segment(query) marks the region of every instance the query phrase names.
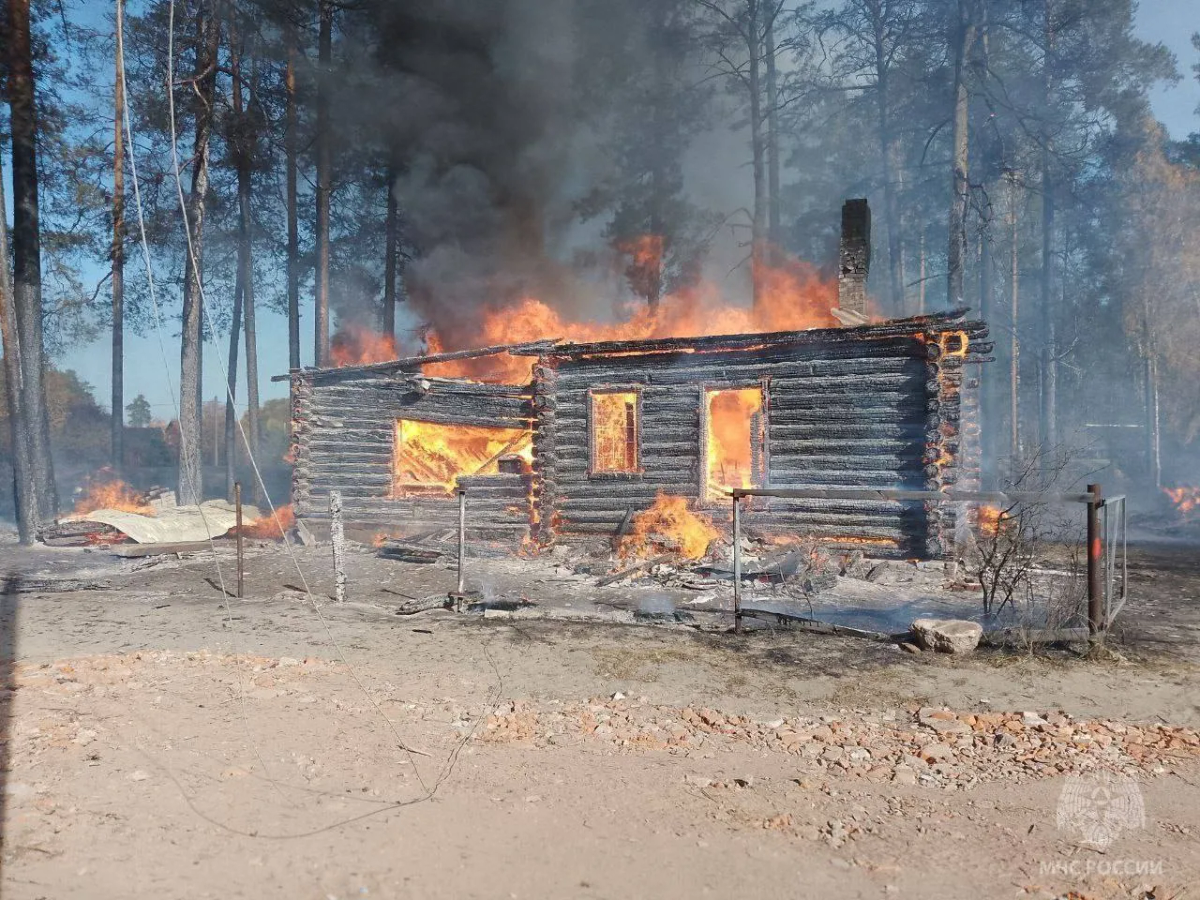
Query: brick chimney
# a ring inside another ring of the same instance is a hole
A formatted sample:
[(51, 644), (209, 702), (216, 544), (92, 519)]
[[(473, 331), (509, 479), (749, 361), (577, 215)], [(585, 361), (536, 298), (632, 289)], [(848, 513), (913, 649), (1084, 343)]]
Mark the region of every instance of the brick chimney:
[(842, 210), (838, 293), (840, 310), (866, 315), (866, 283), (870, 262), (871, 215), (867, 199), (850, 199), (845, 201)]

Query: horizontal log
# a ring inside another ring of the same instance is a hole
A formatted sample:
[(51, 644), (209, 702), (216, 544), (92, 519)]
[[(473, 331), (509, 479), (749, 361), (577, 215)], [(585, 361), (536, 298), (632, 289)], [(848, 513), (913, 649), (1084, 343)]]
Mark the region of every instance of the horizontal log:
[(436, 423), (507, 427), (527, 427), (532, 421), (532, 409), (498, 408), (491, 405), (418, 405), (386, 407), (370, 403), (340, 405), (316, 405), (309, 417), (313, 425), (334, 424), (341, 427), (378, 427), (380, 423), (392, 423), (398, 419)]
[[(644, 463), (652, 461), (657, 457), (697, 457), (699, 453), (698, 440), (671, 441), (648, 440), (644, 437), (639, 446), (639, 453)], [(556, 451), (556, 457), (560, 460), (587, 460), (589, 456), (589, 448), (584, 444), (567, 445)]]
[(795, 483), (798, 479), (811, 480), (826, 472), (845, 473), (858, 473), (869, 477), (885, 476), (890, 483), (915, 479), (929, 475), (919, 455), (909, 459), (900, 459), (881, 454), (875, 457), (822, 456), (782, 453), (772, 449), (767, 476), (775, 482), (785, 480), (789, 483)]
[(310, 391), (309, 396), (329, 397), (350, 396), (363, 393), (374, 393), (391, 396), (411, 394), (430, 398), (447, 397), (518, 399), (528, 400), (532, 395), (532, 391), (528, 385), (499, 384), (441, 379), (427, 376), (407, 376), (396, 378), (381, 377), (356, 379), (318, 385)]
[[(558, 366), (560, 375), (570, 367), (585, 365), (589, 362), (612, 364), (612, 353), (624, 354), (623, 359), (632, 359), (635, 353), (689, 360), (699, 350), (706, 356), (735, 358), (739, 355), (786, 351), (796, 358), (812, 357), (826, 358), (839, 353), (849, 356), (861, 356), (877, 352), (881, 355), (889, 348), (925, 354), (928, 346), (914, 337), (922, 328), (890, 325), (862, 326), (873, 330), (870, 334), (857, 328), (810, 329), (802, 332), (757, 334), (725, 335), (719, 336), (600, 342), (564, 346), (547, 355), (559, 357)], [(589, 359), (584, 354), (597, 354)]]
[(881, 409), (896, 412), (927, 410), (929, 401), (923, 392), (903, 389), (884, 389), (861, 393), (849, 392), (839, 398), (803, 391), (771, 392), (770, 412), (773, 416), (784, 410), (803, 410), (816, 409), (825, 410), (830, 420), (842, 415), (862, 417), (864, 411)]
[(697, 482), (693, 479), (680, 479), (674, 482), (665, 482), (659, 479), (652, 482), (627, 482), (612, 480), (567, 481), (560, 477), (556, 481), (555, 487), (560, 497), (570, 497), (574, 499), (584, 499), (604, 496), (626, 498), (644, 498), (652, 501), (658, 492), (687, 496), (696, 494)]
[(303, 461), (297, 460), (294, 467), (312, 477), (322, 477), (339, 479), (346, 478), (354, 479), (360, 477), (372, 480), (390, 480), (392, 473), (391, 458), (371, 462), (361, 461), (341, 461), (320, 455)]
[(531, 415), (532, 407), (529, 398), (474, 397), (467, 395), (391, 395), (383, 392), (365, 391), (348, 392), (343, 395), (318, 395), (311, 404), (311, 412), (320, 414), (327, 411), (350, 410), (378, 411), (382, 413), (407, 410), (464, 411), (481, 414), (493, 413), (498, 415), (516, 417)]
[(793, 406), (785, 408), (772, 407), (768, 417), (771, 426), (799, 427), (805, 425), (827, 425), (834, 429), (859, 425), (924, 428), (943, 420), (939, 417), (935, 417), (926, 405), (913, 404), (881, 406), (865, 405), (860, 406), (842, 404), (823, 406), (818, 404), (808, 407)]
[(890, 371), (872, 371), (868, 360), (857, 360), (845, 364), (842, 372), (815, 372), (811, 363), (788, 360), (771, 363), (747, 359), (734, 364), (691, 366), (681, 363), (665, 367), (635, 363), (609, 370), (572, 373), (559, 378), (557, 393), (589, 389), (600, 384), (618, 386), (629, 384), (645, 386), (646, 390), (685, 386), (717, 388), (723, 386), (750, 387), (759, 384), (764, 377), (769, 377), (773, 386), (778, 382), (808, 385), (818, 391), (853, 391), (856, 384), (868, 388), (893, 384), (924, 384), (928, 377), (924, 365), (915, 360), (903, 360)]

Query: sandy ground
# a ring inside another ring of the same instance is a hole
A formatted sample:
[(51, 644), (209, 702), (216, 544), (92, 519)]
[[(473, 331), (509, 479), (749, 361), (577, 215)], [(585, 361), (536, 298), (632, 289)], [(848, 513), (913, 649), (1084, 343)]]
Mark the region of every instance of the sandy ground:
[[(452, 588), (449, 568), (387, 563), (361, 552), (352, 559), (350, 604), (333, 605), (326, 550), (303, 550), (299, 560), (319, 606), (308, 603), (289, 558), (276, 548), (251, 553), (246, 601), (225, 603), (208, 557), (146, 565), (91, 552), (2, 549), (5, 681), (0, 693), (4, 773), (0, 892), (5, 898), (130, 897), (728, 897), (1182, 897), (1200, 885), (1200, 683), (1194, 652), (1200, 561), (1188, 548), (1156, 548), (1134, 556), (1134, 593), (1119, 655), (1099, 660), (986, 653), (967, 659), (908, 653), (862, 640), (774, 631), (739, 636), (684, 629), (436, 612), (397, 616), (402, 600)], [(642, 604), (636, 586), (598, 590), (544, 562), (496, 561), (478, 561), (472, 573), (490, 592), (584, 615)], [(1057, 819), (1071, 774), (1113, 772), (1116, 794), (1141, 798), (1145, 823), (1120, 817), (1103, 852)], [(49, 591), (37, 578), (87, 579), (94, 590)]]

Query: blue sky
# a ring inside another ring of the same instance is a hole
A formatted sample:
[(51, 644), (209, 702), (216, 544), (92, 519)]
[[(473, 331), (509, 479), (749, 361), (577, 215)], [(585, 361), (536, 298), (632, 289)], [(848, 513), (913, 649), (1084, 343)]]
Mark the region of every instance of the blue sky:
[[(1196, 110), (1200, 103), (1200, 88), (1190, 68), (1200, 57), (1191, 44), (1190, 35), (1200, 29), (1200, 0), (1141, 0), (1137, 15), (1137, 30), (1144, 40), (1164, 43), (1176, 54), (1184, 79), (1178, 85), (1156, 89), (1152, 97), (1154, 111), (1176, 139), (1200, 128)], [(156, 335), (146, 337), (126, 336), (125, 390), (127, 403), (140, 392), (146, 395), (158, 419), (173, 418), (179, 370), (179, 344), (176, 335), (177, 325), (165, 324), (161, 349)], [(259, 318), (260, 398), (264, 400), (287, 395), (286, 383), (271, 383), (270, 376), (286, 372), (288, 357), (286, 320), (281, 315), (263, 310)], [(73, 368), (94, 387), (97, 398), (105, 406), (111, 390), (109, 338), (107, 334), (88, 346), (73, 348), (56, 361), (61, 368)], [(227, 336), (219, 336), (216, 342), (205, 347), (204, 398), (224, 397), (224, 387), (216, 355), (227, 353)], [(311, 296), (302, 296), (302, 363), (311, 364), (313, 352)], [(144, 278), (140, 259), (136, 254), (129, 259), (126, 279)], [(245, 401), (244, 375), (240, 379), (239, 401)], [(165, 352), (170, 382), (162, 361)]]

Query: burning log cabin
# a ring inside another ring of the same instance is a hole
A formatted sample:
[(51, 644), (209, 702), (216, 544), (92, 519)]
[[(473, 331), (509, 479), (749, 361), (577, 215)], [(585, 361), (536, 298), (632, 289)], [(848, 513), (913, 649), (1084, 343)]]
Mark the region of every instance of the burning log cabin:
[[(459, 488), (468, 492), (470, 533), (480, 536), (549, 542), (620, 534), (633, 515), (652, 506), (659, 495), (682, 496), (720, 522), (730, 516), (726, 489), (733, 487), (967, 489), (977, 488), (976, 381), (965, 368), (988, 352), (986, 327), (957, 311), (865, 325), (778, 333), (584, 343), (542, 342), (401, 359), (382, 364), (291, 372), (295, 509), (302, 519), (327, 518), (330, 490), (341, 491), (345, 519), (376, 530), (408, 535), (455, 526)], [(950, 551), (963, 520), (953, 505), (866, 501), (753, 498), (743, 519), (750, 534), (806, 536), (835, 549), (858, 549), (877, 557), (938, 558)], [(440, 362), (502, 353), (532, 358), (531, 380), (524, 384), (495, 384), (426, 374)]]
[[(762, 333), (583, 343), (547, 341), (434, 354), (373, 364), (290, 372), (293, 424), (293, 505), (299, 518), (327, 519), (330, 491), (340, 491), (346, 521), (401, 537), (456, 526), (458, 489), (467, 491), (471, 535), (541, 543), (621, 535), (635, 515), (661, 502), (660, 497), (685, 498), (720, 523), (731, 517), (727, 488), (893, 488), (927, 490), (978, 488), (977, 380), (965, 368), (990, 353), (986, 326), (956, 311), (867, 325), (866, 282), (870, 258), (870, 214), (865, 200), (848, 200), (843, 209), (837, 308), (831, 314), (846, 327)], [(868, 500), (755, 498), (745, 507), (745, 528), (764, 537), (804, 536), (836, 549), (860, 549), (876, 557), (937, 558), (946, 555), (964, 534), (965, 518), (955, 506)], [(501, 384), (433, 375), (449, 364), (499, 355), (531, 359), (528, 381)]]

